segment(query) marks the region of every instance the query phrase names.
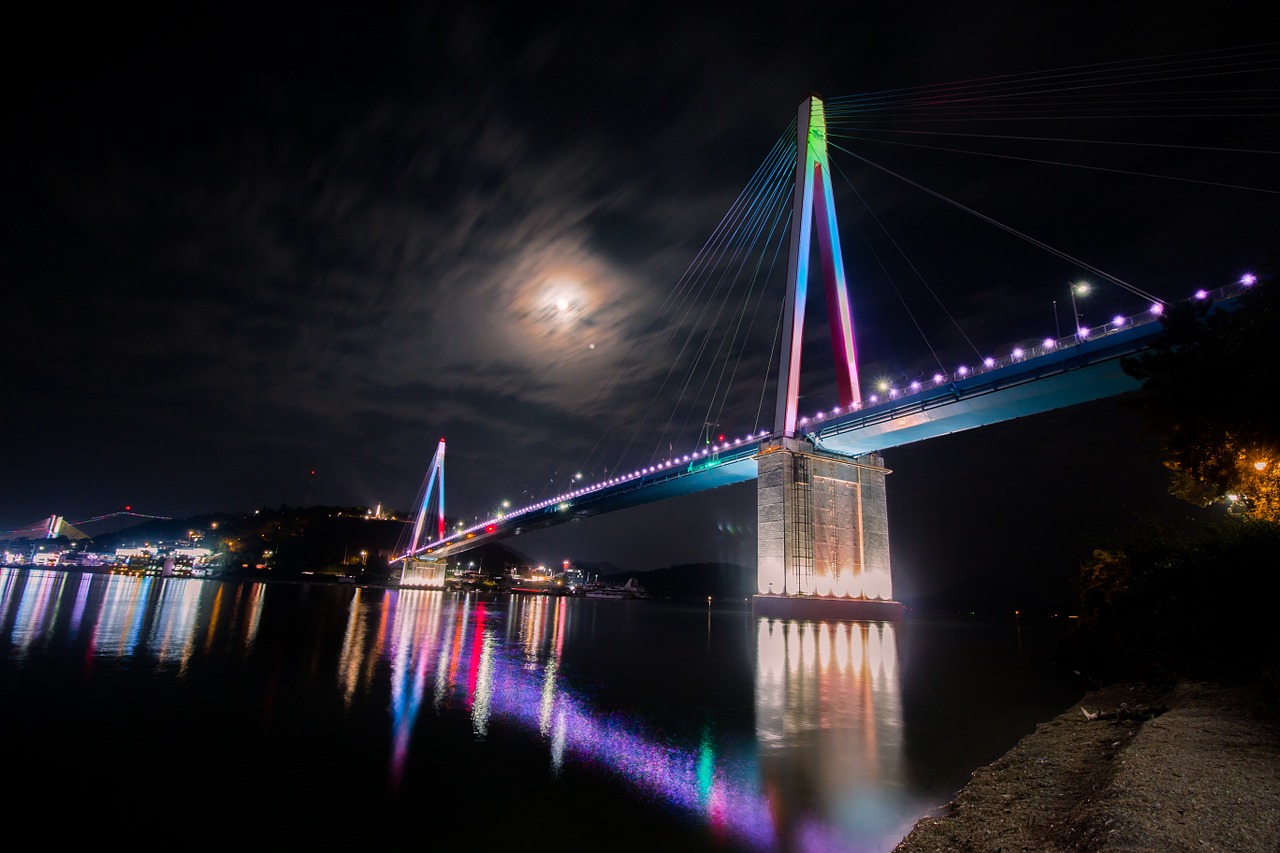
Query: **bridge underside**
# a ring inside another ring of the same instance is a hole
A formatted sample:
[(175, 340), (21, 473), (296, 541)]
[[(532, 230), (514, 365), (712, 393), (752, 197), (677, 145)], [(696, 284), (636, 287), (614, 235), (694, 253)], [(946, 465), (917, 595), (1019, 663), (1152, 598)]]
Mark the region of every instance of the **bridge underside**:
[(830, 422), (810, 435), (819, 448), (850, 455), (869, 453), (1117, 395), (1137, 389), (1140, 383), (1123, 372), (1121, 359), (1143, 349), (1154, 329), (1141, 328), (1076, 348), (1065, 348), (1055, 353), (937, 386), (896, 403), (886, 404)]

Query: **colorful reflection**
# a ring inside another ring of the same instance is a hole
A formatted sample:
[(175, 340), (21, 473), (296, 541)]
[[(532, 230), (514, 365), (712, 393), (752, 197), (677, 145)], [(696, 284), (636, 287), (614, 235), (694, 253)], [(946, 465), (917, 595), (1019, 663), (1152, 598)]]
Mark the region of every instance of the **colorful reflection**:
[(154, 660), (160, 669), (175, 669), (181, 676), (199, 645), (206, 651), (214, 647), (216, 631), (233, 626), (245, 651), (252, 647), (261, 616), (265, 588), (262, 584), (226, 585), (193, 579), (0, 568), (0, 632), (7, 636), (18, 658), (59, 636), (85, 645), (88, 659), (146, 657)]
[(497, 722), (519, 725), (541, 737), (548, 747), (550, 772), (557, 775), (569, 761), (614, 774), (645, 796), (686, 814), (699, 816), (735, 845), (768, 851), (776, 846), (770, 806), (761, 798), (753, 756), (743, 765), (718, 757), (708, 739), (685, 750), (641, 733), (639, 720), (605, 716), (574, 695), (572, 687), (560, 677), (566, 637), (572, 630), (577, 601), (555, 596), (509, 596), (498, 614), (484, 601), (435, 590), (400, 590), (365, 608), (355, 600), (343, 654), (343, 678), (349, 682), (350, 673), (369, 670), (369, 663), (350, 658), (373, 622), (394, 624), (385, 641), (367, 644), (368, 654), (390, 660), (392, 677), (393, 782), (402, 779), (415, 724), (426, 703), (436, 714), (458, 709), (470, 714), (473, 736), (483, 739)]
[[(703, 824), (728, 848), (767, 851), (883, 850), (906, 831), (921, 809), (905, 801), (897, 637), (892, 623), (806, 622), (759, 618), (754, 621), (754, 741), (731, 741), (732, 734), (709, 723), (685, 735), (654, 733), (654, 721), (634, 712), (603, 712), (580, 676), (570, 652), (584, 649), (591, 634), (589, 602), (556, 596), (518, 595), (487, 598), (428, 589), (372, 590), (315, 590), (307, 604), (307, 629), (292, 634), (300, 645), (279, 658), (292, 671), (326, 660), (334, 696), (350, 714), (386, 708), (390, 735), (386, 771), (392, 790), (398, 789), (411, 767), (415, 732), (428, 717), (465, 720), (476, 741), (515, 727), (546, 748), (548, 774), (601, 773), (620, 781), (644, 800)], [(279, 585), (0, 568), (0, 636), (9, 641), (9, 656), (35, 655), (43, 645), (73, 639), (85, 646), (87, 664), (107, 657), (141, 659), (182, 678), (194, 660), (214, 653), (248, 658), (272, 601), (297, 602), (297, 592), (280, 593)]]
[(787, 850), (880, 850), (886, 837), (902, 837), (920, 813), (920, 806), (908, 800), (903, 754), (903, 721), (896, 628), (891, 622), (819, 622), (760, 618), (757, 623), (756, 718), (762, 779)]

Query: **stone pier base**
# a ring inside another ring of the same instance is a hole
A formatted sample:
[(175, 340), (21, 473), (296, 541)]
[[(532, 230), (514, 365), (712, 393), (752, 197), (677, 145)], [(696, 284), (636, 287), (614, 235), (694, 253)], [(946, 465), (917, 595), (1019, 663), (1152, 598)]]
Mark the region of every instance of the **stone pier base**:
[(810, 596), (783, 596), (755, 595), (752, 602), (754, 615), (791, 619), (814, 620), (886, 621), (901, 622), (904, 615), (904, 606), (901, 602), (870, 599), (856, 599)]

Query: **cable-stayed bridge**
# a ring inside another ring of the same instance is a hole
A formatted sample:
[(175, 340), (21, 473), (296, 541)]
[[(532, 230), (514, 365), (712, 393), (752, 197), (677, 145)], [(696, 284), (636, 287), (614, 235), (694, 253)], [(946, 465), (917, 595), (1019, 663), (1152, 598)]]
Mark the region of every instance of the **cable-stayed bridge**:
[[(862, 382), (833, 191), (826, 104), (815, 96), (801, 103), (791, 135), (762, 166), (709, 243), (718, 253), (704, 252), (692, 267), (718, 290), (729, 266), (760, 288), (781, 258), (786, 267), (786, 294), (777, 326), (775, 408), (772, 424), (735, 435), (719, 433), (720, 409), (708, 405), (705, 438), (689, 454), (652, 454), (646, 463), (591, 482), (577, 482), (559, 493), (453, 531), (444, 531), (441, 500), (437, 530), (407, 546), (403, 558), (442, 559), (483, 543), (593, 515), (745, 481), (757, 480), (759, 600), (791, 599), (892, 603), (884, 482), (888, 473), (878, 452), (896, 446), (1115, 395), (1138, 387), (1120, 368), (1121, 360), (1144, 350), (1161, 330), (1159, 319), (1170, 303), (1063, 253), (1052, 253), (1128, 292), (1137, 306), (1090, 328), (1083, 323), (1073, 284), (1068, 331), (1010, 347), (997, 357), (975, 354), (970, 363), (953, 363), (902, 381)], [(818, 268), (824, 285), (828, 343), (834, 356), (834, 381), (807, 400), (831, 394), (830, 405), (805, 414), (800, 411), (800, 363), (807, 332), (804, 321), (810, 265)], [(1186, 299), (1228, 304), (1253, 281), (1244, 278), (1225, 287), (1186, 295)], [(443, 439), (432, 464), (432, 479), (443, 493)], [(678, 284), (673, 309), (678, 311), (692, 289), (693, 272)], [(719, 324), (729, 330), (720, 345), (728, 351), (738, 342), (739, 320)], [(711, 381), (714, 396), (730, 385), (737, 366)], [(418, 529), (432, 494), (424, 493)], [(885, 613), (893, 608), (861, 608), (860, 612)]]

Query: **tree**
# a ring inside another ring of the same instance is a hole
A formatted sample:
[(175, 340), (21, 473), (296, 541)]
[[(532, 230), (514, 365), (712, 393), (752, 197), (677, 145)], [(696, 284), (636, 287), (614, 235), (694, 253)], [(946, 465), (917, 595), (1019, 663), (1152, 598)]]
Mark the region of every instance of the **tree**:
[(1277, 332), (1280, 328), (1280, 284), (1275, 283), (1277, 264), (1275, 259), (1228, 308), (1195, 301), (1177, 304), (1162, 320), (1164, 330), (1145, 353), (1121, 362), (1125, 372), (1144, 383), (1139, 402), (1150, 430), (1161, 442), (1166, 467), (1172, 472), (1170, 494), (1198, 505), (1225, 504), (1233, 514), (1280, 522), (1280, 422), (1272, 416), (1269, 396), (1280, 384), (1280, 356), (1277, 352)]

